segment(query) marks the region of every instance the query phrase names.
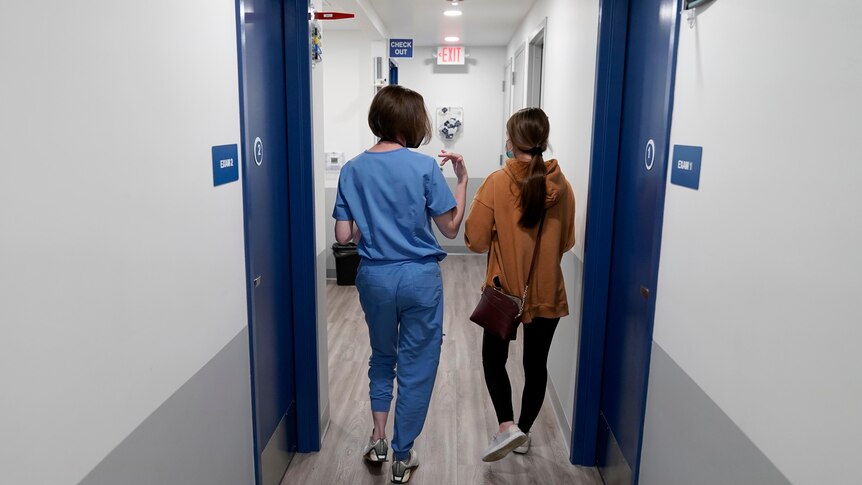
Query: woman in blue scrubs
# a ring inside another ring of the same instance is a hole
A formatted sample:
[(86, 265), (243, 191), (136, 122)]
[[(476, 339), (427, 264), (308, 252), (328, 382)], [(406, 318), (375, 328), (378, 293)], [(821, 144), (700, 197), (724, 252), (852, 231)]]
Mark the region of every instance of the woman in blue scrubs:
[(367, 461), (387, 461), (388, 447), (385, 430), (393, 396), (393, 380), (397, 377), (398, 389), (394, 424), (392, 482), (407, 483), (420, 462), (413, 445), (424, 425), (436, 376), (442, 344), (443, 292), (439, 263), (446, 255), (437, 241), (431, 226), (432, 220), (446, 238), (455, 239), (464, 215), (468, 176), (462, 155), (441, 150), (440, 167), (451, 161), (458, 181), (453, 196), (434, 158), (408, 150), (431, 140), (431, 126), (422, 95), (401, 86), (387, 86), (376, 95), (369, 110), (369, 127), (381, 141), (347, 163), (341, 171), (333, 216), (336, 220), (336, 239), (340, 244), (356, 240), (361, 260), (356, 283), (369, 331), (372, 353), (369, 364), (370, 396), (374, 428), (363, 455)]

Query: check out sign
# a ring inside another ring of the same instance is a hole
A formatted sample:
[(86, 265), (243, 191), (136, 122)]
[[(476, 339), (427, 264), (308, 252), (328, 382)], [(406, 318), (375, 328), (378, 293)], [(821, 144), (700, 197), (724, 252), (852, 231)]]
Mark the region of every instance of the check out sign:
[(413, 39), (390, 39), (389, 58), (413, 58)]
[(464, 56), (464, 46), (439, 46), (437, 53), (437, 65), (465, 65)]

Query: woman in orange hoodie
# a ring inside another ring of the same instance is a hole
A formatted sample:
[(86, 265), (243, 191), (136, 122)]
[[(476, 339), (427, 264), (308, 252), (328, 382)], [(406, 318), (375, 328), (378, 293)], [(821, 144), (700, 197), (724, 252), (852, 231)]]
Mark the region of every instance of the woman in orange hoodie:
[(465, 241), (470, 250), (480, 253), (489, 252), (485, 285), (494, 285), (510, 295), (521, 295), (526, 285), (538, 231), (542, 230), (538, 257), (521, 319), (524, 324), (524, 347), (523, 360), (525, 379), (520, 417), (516, 425), (514, 421), (511, 385), (505, 368), (509, 342), (484, 331), (482, 351), (485, 379), (499, 422), (499, 431), (483, 454), (483, 461), (497, 461), (511, 452), (527, 453), (530, 445), (529, 432), (543, 404), (547, 380), (547, 358), (556, 327), (561, 317), (568, 315), (568, 307), (561, 266), (562, 255), (574, 246), (575, 199), (571, 186), (562, 173), (556, 160), (544, 161), (543, 154), (547, 148), (550, 126), (546, 114), (539, 108), (527, 108), (517, 112), (507, 122), (507, 161), (504, 168), (490, 175), (478, 190), (465, 224)]

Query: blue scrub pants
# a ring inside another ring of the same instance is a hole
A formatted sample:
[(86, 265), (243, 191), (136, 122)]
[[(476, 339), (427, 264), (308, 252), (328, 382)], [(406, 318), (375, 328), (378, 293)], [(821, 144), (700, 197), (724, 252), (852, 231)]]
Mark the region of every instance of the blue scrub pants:
[(396, 460), (406, 459), (424, 425), (436, 377), (442, 345), (443, 295), (441, 272), (436, 258), (402, 262), (379, 262), (363, 259), (357, 275), (356, 283), (369, 331), (372, 353), (369, 364), (370, 394), (372, 412), (389, 412), (393, 395), (393, 378), (398, 378), (398, 393), (395, 411), (394, 434), (391, 444)]

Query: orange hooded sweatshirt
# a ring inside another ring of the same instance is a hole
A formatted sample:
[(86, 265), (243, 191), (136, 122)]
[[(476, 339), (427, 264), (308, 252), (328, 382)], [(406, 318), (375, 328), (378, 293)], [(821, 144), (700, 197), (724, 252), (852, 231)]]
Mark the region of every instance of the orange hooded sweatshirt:
[[(526, 177), (529, 167), (528, 163), (509, 159), (504, 168), (491, 174), (478, 190), (465, 223), (465, 243), (470, 250), (479, 253), (490, 251), (485, 282), (486, 286), (492, 284), (497, 276), (504, 292), (520, 297), (523, 293), (532, 258), (538, 227), (525, 229), (518, 224), (521, 214), (519, 181)], [(562, 173), (556, 160), (546, 161), (546, 213), (539, 254), (528, 294), (522, 321), (529, 324), (534, 318), (554, 318), (566, 316), (569, 312), (561, 265), (562, 255), (575, 245), (575, 198), (571, 186)]]

